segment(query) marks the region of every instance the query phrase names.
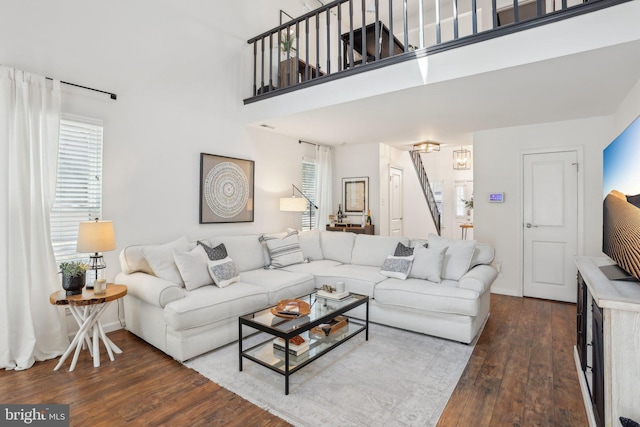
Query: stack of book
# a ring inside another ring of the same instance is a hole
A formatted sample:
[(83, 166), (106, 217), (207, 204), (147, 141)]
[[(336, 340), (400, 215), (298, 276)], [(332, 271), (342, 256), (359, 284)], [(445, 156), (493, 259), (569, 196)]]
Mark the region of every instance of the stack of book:
[[(309, 342), (299, 335), (294, 337), (289, 340), (289, 354), (295, 356), (299, 356), (309, 351)], [(285, 350), (285, 339), (277, 337), (279, 338), (274, 339), (273, 344), (274, 349), (284, 352)]]
[(340, 300), (344, 299), (350, 295), (350, 292), (347, 291), (339, 293), (337, 292), (328, 292), (321, 289), (317, 291), (317, 296), (323, 298), (334, 300)]

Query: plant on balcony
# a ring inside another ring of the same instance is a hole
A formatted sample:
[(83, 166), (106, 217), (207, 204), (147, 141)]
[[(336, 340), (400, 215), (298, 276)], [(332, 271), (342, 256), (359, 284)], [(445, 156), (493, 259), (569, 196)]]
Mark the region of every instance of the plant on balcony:
[(289, 55), (293, 55), (296, 51), (294, 46), (296, 38), (295, 37), (295, 31), (296, 30), (292, 29), (287, 30), (282, 30), (281, 35), (281, 41), (280, 43), (282, 52), (286, 53), (289, 52)]

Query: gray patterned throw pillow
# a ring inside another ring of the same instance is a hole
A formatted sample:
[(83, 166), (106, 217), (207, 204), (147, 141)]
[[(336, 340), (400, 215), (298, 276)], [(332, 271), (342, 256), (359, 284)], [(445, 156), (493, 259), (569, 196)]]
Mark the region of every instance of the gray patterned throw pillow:
[(405, 257), (413, 255), (414, 249), (414, 248), (406, 246), (400, 242), (398, 242), (397, 246), (393, 255), (399, 257)]
[(385, 276), (405, 280), (409, 274), (411, 270), (412, 263), (414, 258), (413, 256), (403, 257), (398, 257), (389, 255), (384, 262), (382, 267), (379, 273)]
[(228, 255), (225, 245), (222, 243), (215, 247), (208, 246), (208, 245), (201, 241), (198, 241), (197, 244), (203, 247), (207, 255), (210, 260), (221, 260), (227, 257)]
[(231, 258), (227, 257), (225, 259), (219, 260), (212, 260), (208, 261), (208, 269), (212, 279), (218, 287), (225, 287), (239, 280), (239, 273), (235, 264)]

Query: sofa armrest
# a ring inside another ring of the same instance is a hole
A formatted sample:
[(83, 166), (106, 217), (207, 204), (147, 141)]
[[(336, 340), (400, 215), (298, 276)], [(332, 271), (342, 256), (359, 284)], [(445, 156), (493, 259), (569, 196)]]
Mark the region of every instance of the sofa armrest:
[(126, 285), (128, 289), (128, 294), (137, 298), (149, 304), (163, 308), (167, 304), (171, 302), (185, 297), (185, 290), (179, 285), (151, 275), (140, 272), (129, 274), (120, 272), (113, 282)]
[(489, 265), (482, 264), (474, 267), (465, 274), (459, 281), (459, 287), (461, 288), (473, 290), (479, 293), (480, 295), (489, 290), (491, 285), (497, 276), (497, 272), (495, 268)]

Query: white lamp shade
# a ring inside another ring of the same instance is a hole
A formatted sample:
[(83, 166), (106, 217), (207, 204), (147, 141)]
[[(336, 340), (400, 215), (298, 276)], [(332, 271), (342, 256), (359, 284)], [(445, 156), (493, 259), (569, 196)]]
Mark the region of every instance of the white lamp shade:
[(288, 198), (280, 198), (280, 211), (291, 212), (303, 212), (308, 209), (307, 202), (304, 198), (300, 197), (290, 197)]
[(91, 253), (104, 252), (116, 249), (114, 230), (112, 221), (88, 221), (79, 223), (77, 250), (80, 253)]

